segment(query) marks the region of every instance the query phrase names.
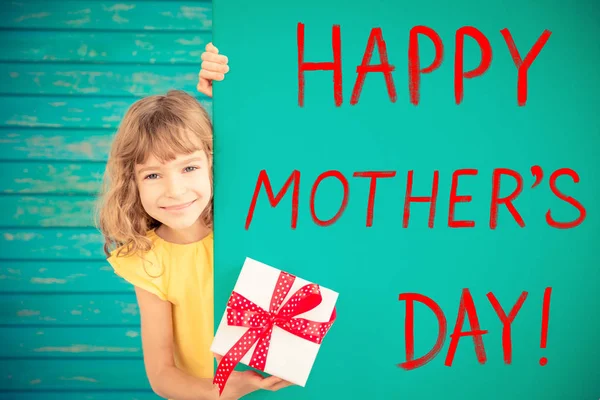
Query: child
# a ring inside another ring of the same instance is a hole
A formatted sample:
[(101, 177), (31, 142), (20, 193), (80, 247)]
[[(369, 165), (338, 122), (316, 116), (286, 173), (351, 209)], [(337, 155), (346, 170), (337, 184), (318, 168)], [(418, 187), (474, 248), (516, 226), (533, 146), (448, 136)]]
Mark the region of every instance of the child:
[[(219, 399), (217, 386), (212, 384), (214, 362), (210, 347), (213, 337), (213, 259), (212, 124), (206, 112), (193, 97), (181, 91), (169, 91), (166, 95), (146, 97), (133, 104), (124, 116), (111, 148), (105, 175), (105, 189), (100, 211), (100, 228), (105, 238), (104, 250), (115, 272), (134, 286), (140, 312), (143, 353), (146, 373), (152, 388), (161, 397), (180, 400), (191, 399)], [(278, 390), (291, 384), (273, 376), (266, 378), (253, 371), (233, 372), (221, 396), (223, 400), (236, 399), (259, 389)], [(201, 57), (203, 61), (197, 89), (212, 98), (212, 80), (222, 80), (228, 71), (228, 60), (210, 43)]]

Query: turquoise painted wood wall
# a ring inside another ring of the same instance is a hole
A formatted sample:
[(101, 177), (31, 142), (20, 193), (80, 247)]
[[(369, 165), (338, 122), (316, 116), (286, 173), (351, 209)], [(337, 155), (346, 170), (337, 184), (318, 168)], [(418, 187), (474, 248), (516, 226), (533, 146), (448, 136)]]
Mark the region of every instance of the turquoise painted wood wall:
[(212, 10), (210, 1), (161, 1), (139, 0), (123, 2), (91, 0), (81, 1), (17, 0), (0, 4), (0, 267), (0, 399), (136, 399), (143, 400), (155, 398), (146, 379), (142, 357), (138, 310), (133, 289), (113, 273), (102, 252), (102, 237), (94, 226), (93, 205), (99, 189), (111, 138), (125, 111), (137, 98), (175, 88), (185, 90), (197, 96), (211, 112), (211, 101), (197, 94), (196, 85), (201, 53), (211, 38)]

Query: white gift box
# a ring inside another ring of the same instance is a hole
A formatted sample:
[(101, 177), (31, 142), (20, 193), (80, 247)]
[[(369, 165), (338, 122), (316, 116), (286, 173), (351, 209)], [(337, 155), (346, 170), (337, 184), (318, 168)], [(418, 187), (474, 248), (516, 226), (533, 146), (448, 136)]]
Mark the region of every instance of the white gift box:
[[(265, 365), (264, 372), (304, 387), (317, 356), (320, 345), (293, 334), (275, 325), (273, 329)], [(265, 310), (269, 311), (272, 296), (278, 280), (281, 270), (275, 268), (247, 257), (233, 290)], [(237, 326), (230, 326), (227, 321), (227, 311), (225, 311), (217, 330), (211, 348), (211, 352), (224, 356), (250, 328)], [(338, 293), (318, 285), (322, 299), (320, 304), (311, 310), (295, 316), (317, 322), (329, 323), (338, 297)], [(291, 296), (302, 287), (313, 283), (296, 276), (291, 288), (281, 304), (284, 305)], [(257, 343), (255, 343), (239, 362), (248, 366)]]

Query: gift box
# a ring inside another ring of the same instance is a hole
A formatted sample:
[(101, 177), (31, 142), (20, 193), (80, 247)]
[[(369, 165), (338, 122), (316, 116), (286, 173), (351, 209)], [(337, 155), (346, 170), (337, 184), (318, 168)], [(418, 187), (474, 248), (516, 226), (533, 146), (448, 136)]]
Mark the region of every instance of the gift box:
[(304, 387), (317, 356), (323, 339), (336, 318), (335, 305), (338, 297), (338, 293), (285, 272), (250, 258), (246, 258), (210, 348), (212, 352), (223, 356), (215, 373), (214, 382), (222, 391), (230, 374), (238, 362)]

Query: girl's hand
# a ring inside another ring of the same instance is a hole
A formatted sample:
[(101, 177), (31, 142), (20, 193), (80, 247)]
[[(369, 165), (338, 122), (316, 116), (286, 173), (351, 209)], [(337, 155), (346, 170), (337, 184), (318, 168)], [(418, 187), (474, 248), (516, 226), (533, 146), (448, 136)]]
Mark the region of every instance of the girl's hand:
[(212, 88), (212, 84), (213, 80), (222, 81), (225, 75), (229, 70), (227, 57), (223, 55), (219, 55), (219, 51), (212, 43), (208, 43), (205, 48), (205, 52), (202, 53), (201, 58), (203, 60), (199, 74), (199, 78), (197, 86), (198, 91), (212, 98), (213, 91)]
[[(229, 377), (221, 396), (222, 400), (236, 400), (248, 394), (261, 389), (265, 390), (274, 391), (293, 385), (294, 384), (274, 376), (264, 377), (260, 374), (252, 370), (242, 371), (236, 371), (234, 370)], [(214, 354), (218, 364), (220, 363), (222, 356)]]

